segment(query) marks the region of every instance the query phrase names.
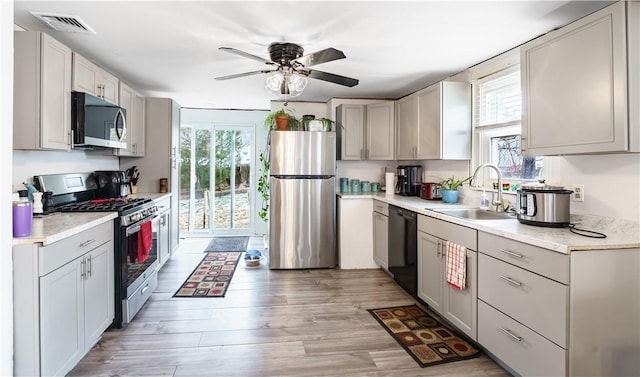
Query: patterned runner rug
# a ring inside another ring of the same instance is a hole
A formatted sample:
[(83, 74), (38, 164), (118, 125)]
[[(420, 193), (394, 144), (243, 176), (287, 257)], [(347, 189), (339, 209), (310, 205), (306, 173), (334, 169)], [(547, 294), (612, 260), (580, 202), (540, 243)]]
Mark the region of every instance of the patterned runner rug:
[(422, 367), (477, 357), (481, 352), (462, 339), (453, 331), (443, 325), (416, 305), (367, 310), (387, 331), (414, 359)]
[(240, 259), (242, 252), (237, 252), (208, 252), (187, 279), (172, 297), (224, 297)]
[(209, 245), (205, 248), (204, 252), (236, 251), (245, 252), (249, 240), (249, 236), (238, 236), (236, 237), (217, 237), (213, 238)]

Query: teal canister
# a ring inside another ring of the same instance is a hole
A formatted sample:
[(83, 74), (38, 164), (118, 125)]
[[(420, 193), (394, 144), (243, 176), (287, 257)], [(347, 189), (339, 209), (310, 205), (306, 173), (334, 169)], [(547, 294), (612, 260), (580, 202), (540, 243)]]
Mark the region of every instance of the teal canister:
[(348, 178), (340, 178), (340, 192), (343, 193), (348, 193), (349, 191), (349, 182)]
[(371, 191), (374, 192), (379, 192), (380, 190), (380, 183), (378, 182), (372, 182), (371, 185)]
[(370, 192), (370, 182), (368, 181), (361, 181), (361, 191), (362, 193), (366, 193)]
[(351, 192), (354, 193), (359, 193), (360, 191), (360, 180), (358, 179), (352, 179), (351, 182)]

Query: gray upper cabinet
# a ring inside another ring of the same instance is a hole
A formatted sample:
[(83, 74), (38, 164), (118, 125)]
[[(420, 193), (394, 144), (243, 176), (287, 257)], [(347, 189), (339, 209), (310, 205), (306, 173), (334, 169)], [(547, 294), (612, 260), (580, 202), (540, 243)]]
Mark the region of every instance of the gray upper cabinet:
[(72, 87), (74, 91), (85, 92), (115, 104), (119, 104), (118, 97), (119, 91), (118, 78), (114, 76), (74, 51), (73, 56), (73, 74)]
[(340, 148), (339, 147), (338, 159), (343, 160), (394, 160), (394, 152), (395, 115), (394, 102), (384, 101), (365, 105), (344, 104), (337, 107), (337, 130)]
[(120, 156), (142, 157), (145, 153), (145, 97), (123, 82), (119, 82), (119, 105), (126, 110), (127, 129), (126, 134), (126, 139), (127, 147), (122, 149), (115, 149), (114, 154)]
[[(145, 137), (148, 145), (153, 146), (146, 150), (144, 157), (140, 158), (121, 157), (120, 162), (120, 168), (125, 169), (135, 165), (142, 173), (138, 186), (139, 192), (158, 192), (160, 179), (165, 178), (169, 179), (170, 203), (170, 208), (174, 209), (179, 208), (180, 176), (179, 136), (180, 122), (180, 105), (169, 98), (161, 98), (147, 97), (145, 101), (145, 122), (147, 131)], [(177, 248), (179, 241), (178, 233), (179, 229), (179, 210), (171, 210), (170, 215), (170, 238), (171, 252)]]
[(522, 148), (524, 153), (532, 155), (550, 155), (640, 151), (640, 117), (638, 113), (639, 93), (640, 3), (621, 1), (581, 19), (567, 26), (549, 33), (526, 44), (521, 47), (521, 67), (523, 98)]
[(449, 81), (442, 81), (397, 101), (398, 114), (397, 118), (396, 149), (396, 160), (404, 160), (447, 159), (454, 160), (469, 160), (471, 153), (471, 87), (469, 83)]
[(31, 150), (45, 149), (60, 150), (69, 150), (71, 146), (71, 104), (72, 50), (43, 32), (14, 32), (14, 133), (13, 148)]
[(396, 160), (411, 160), (416, 158), (417, 145), (416, 134), (418, 131), (418, 98), (416, 93), (402, 98), (396, 101)]

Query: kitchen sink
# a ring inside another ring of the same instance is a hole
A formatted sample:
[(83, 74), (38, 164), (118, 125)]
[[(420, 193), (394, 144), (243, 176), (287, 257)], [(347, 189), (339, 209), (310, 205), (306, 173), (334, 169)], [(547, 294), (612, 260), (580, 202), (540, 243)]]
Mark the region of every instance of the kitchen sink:
[(515, 216), (505, 212), (495, 212), (481, 209), (477, 208), (468, 208), (464, 209), (433, 209), (433, 211), (440, 213), (471, 220), (490, 220), (515, 219)]

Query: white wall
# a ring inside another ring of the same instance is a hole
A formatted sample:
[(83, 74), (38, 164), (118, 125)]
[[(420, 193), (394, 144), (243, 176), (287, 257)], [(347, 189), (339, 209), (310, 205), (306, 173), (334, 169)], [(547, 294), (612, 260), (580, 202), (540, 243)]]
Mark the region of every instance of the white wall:
[(571, 213), (602, 216), (636, 221), (640, 221), (640, 154), (613, 154), (611, 155), (565, 156), (552, 158), (551, 183), (558, 184), (570, 189), (572, 184), (584, 184), (585, 202), (571, 202)]
[(12, 163), (13, 115), (13, 1), (0, 1), (0, 75), (1, 79), (0, 92), (0, 124), (2, 124), (2, 137), (0, 137), (0, 271), (0, 376), (13, 376), (13, 333), (12, 258), (12, 219), (11, 190)]
[(13, 152), (13, 167), (12, 182), (16, 190), (23, 188), (22, 182), (31, 182), (34, 175), (55, 174), (85, 172), (90, 172), (100, 170), (119, 170), (119, 161), (118, 157), (97, 153), (104, 153), (104, 151), (83, 151), (79, 150), (69, 151), (25, 151), (17, 150)]

